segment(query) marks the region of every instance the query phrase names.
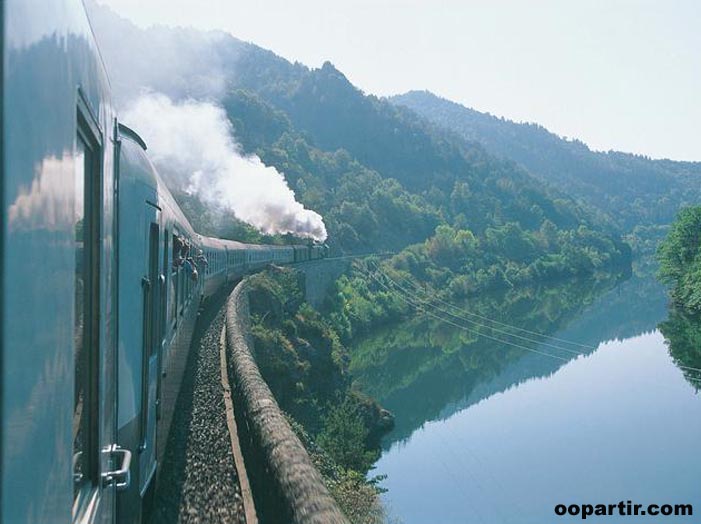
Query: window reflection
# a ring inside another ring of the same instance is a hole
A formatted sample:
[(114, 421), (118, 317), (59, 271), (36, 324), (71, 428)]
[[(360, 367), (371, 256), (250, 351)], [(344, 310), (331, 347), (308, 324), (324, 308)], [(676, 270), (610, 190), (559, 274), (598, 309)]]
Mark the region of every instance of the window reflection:
[(86, 312), (89, 299), (90, 244), (89, 239), (89, 228), (86, 222), (86, 175), (90, 173), (91, 161), (91, 152), (82, 139), (78, 136), (74, 180), (74, 203), (75, 277), (74, 323), (75, 371), (74, 408), (72, 431), (73, 441), (73, 467), (74, 497), (78, 496), (84, 486), (91, 484), (91, 455), (90, 451), (91, 427), (91, 369), (89, 334), (89, 322), (86, 318)]

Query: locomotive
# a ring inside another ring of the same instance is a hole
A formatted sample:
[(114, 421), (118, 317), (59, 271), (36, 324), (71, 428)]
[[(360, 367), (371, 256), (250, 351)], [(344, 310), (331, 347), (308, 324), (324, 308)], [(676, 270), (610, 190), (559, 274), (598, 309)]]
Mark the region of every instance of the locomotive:
[(148, 158), (146, 145), (137, 132), (120, 123), (111, 99), (109, 80), (81, 0), (7, 0), (0, 5), (2, 36), (2, 120), (0, 145), (2, 215), (0, 219), (1, 336), (0, 387), (0, 522), (79, 522), (83, 523), (140, 522), (145, 501), (153, 490), (154, 480), (174, 409), (200, 303), (227, 284), (271, 264), (292, 264), (326, 257), (327, 247), (313, 243), (290, 246), (255, 245), (202, 236), (195, 232)]

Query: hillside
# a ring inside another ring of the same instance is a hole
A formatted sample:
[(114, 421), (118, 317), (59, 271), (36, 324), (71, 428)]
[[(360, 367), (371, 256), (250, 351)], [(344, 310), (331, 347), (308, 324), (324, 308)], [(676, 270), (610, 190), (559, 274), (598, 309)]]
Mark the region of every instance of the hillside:
[(592, 151), (581, 141), (563, 139), (537, 124), (515, 122), (477, 111), (439, 97), (427, 91), (413, 91), (387, 99), (393, 104), (411, 109), (434, 124), (457, 134), (467, 141), (480, 144), (490, 153), (518, 163), (535, 176), (556, 186), (601, 211), (622, 230), (629, 232), (635, 228), (670, 224), (681, 207), (698, 202), (701, 197), (701, 163), (654, 160), (646, 157), (613, 151), (605, 152)]
[[(244, 152), (257, 154), (267, 164), (282, 172), (301, 203), (323, 215), (329, 234), (329, 244), (335, 252), (406, 251), (397, 262), (411, 265), (419, 277), (445, 288), (459, 276), (468, 281), (454, 288), (458, 294), (527, 281), (590, 273), (604, 268), (629, 264), (630, 252), (611, 225), (561, 192), (539, 181), (513, 162), (491, 155), (482, 146), (435, 128), (411, 111), (360, 91), (328, 61), (318, 70), (287, 61), (266, 50), (223, 33), (164, 28), (139, 29), (106, 8), (89, 4), (92, 24), (114, 86), (118, 105), (125, 105), (144, 89), (164, 93), (176, 101), (187, 99), (213, 101), (223, 107)], [(210, 234), (221, 234), (228, 229), (202, 220), (202, 215), (191, 217), (197, 227)]]

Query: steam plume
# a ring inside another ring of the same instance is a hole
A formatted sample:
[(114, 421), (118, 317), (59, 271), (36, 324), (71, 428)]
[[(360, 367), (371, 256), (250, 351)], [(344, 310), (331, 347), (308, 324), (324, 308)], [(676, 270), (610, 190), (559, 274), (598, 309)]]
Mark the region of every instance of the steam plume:
[(148, 94), (137, 98), (124, 114), (124, 122), (137, 130), (147, 143), (151, 160), (161, 172), (167, 174), (171, 183), (191, 194), (195, 194), (207, 205), (226, 210), (265, 233), (289, 233), (322, 241), (326, 239), (327, 233), (322, 217), (316, 212), (306, 209), (296, 200), (283, 175), (274, 168), (266, 165), (255, 155), (243, 156), (234, 138), (232, 128), (222, 108), (211, 103), (190, 100), (177, 104), (163, 94)]

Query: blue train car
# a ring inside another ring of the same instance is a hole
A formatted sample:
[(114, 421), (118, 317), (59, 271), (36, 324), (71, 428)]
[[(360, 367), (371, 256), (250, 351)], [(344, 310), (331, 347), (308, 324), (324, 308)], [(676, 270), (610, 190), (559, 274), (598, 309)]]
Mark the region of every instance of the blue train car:
[(115, 144), (117, 128), (107, 77), (81, 1), (73, 0), (46, 2), (7, 0), (1, 4), (2, 30), (2, 223), (0, 227), (2, 295), (1, 331), (2, 341), (1, 387), (0, 520), (7, 523), (88, 521), (113, 522), (116, 517), (116, 496), (118, 487), (128, 482), (131, 453), (119, 445), (117, 434), (117, 363), (115, 214), (116, 210)]
[(201, 265), (203, 266), (204, 288), (203, 292), (204, 298), (211, 296), (228, 281), (229, 267), (228, 252), (225, 245), (225, 241), (216, 238), (206, 237), (200, 237), (201, 247), (204, 257)]
[(246, 273), (247, 267), (247, 256), (246, 254), (247, 244), (229, 240), (223, 240), (226, 249), (227, 265), (227, 282), (233, 282), (241, 278)]
[(310, 245), (286, 246), (255, 245), (201, 236), (193, 229), (147, 157), (147, 146), (136, 132), (119, 123), (111, 102), (109, 83), (81, 0), (63, 0), (46, 3), (8, 0), (1, 4), (3, 56), (1, 150), (3, 211), (0, 226), (0, 275), (2, 282), (0, 388), (0, 522), (74, 522), (87, 523), (140, 522), (154, 484), (172, 418), (197, 314), (202, 301), (229, 283), (269, 265), (303, 262), (324, 254)]

